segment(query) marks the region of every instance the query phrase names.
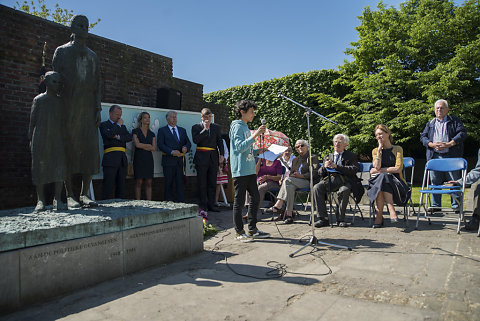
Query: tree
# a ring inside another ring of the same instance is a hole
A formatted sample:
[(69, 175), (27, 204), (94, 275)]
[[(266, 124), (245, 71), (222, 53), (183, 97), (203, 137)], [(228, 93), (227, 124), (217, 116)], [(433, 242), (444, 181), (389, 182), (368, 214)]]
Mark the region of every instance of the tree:
[[(336, 81), (351, 88), (349, 93), (340, 100), (353, 120), (348, 129), (356, 153), (368, 155), (375, 142), (372, 131), (377, 123), (384, 123), (390, 127), (396, 138), (396, 142), (404, 147), (405, 154), (416, 155), (423, 154), (424, 148), (419, 142), (419, 135), (428, 120), (432, 118), (434, 102), (438, 99), (447, 99), (452, 107), (452, 113), (461, 117), (465, 124), (471, 141), (480, 142), (480, 28), (480, 1), (469, 0), (457, 8), (451, 0), (408, 0), (400, 5), (400, 9), (384, 6), (381, 1), (374, 12), (368, 6), (360, 17), (361, 25), (356, 28), (359, 33), (359, 39), (346, 52), (354, 58), (351, 62), (346, 62), (340, 69), (342, 76)], [(330, 104), (330, 98), (320, 95), (317, 99), (320, 104)]]
[[(460, 117), (466, 126), (468, 135), (466, 146), (466, 155), (475, 154), (480, 143), (480, 0), (468, 0), (457, 7), (452, 0), (406, 0), (398, 9), (379, 3), (376, 10), (366, 7), (359, 18), (361, 23), (356, 29), (360, 38), (345, 51), (354, 59), (343, 64), (338, 70), (307, 72), (248, 86), (236, 87), (206, 95), (205, 100), (228, 105), (233, 107), (236, 100), (247, 98), (262, 102), (257, 114), (268, 119), (270, 123), (293, 139), (306, 137), (306, 127), (300, 118), (301, 112), (289, 103), (273, 98), (275, 92), (289, 90), (287, 96), (313, 108), (318, 112), (338, 122), (338, 126), (312, 117), (312, 149), (319, 154), (324, 154), (331, 149), (331, 139), (335, 133), (344, 133), (350, 136), (350, 149), (364, 159), (371, 156), (371, 151), (376, 144), (373, 130), (377, 124), (382, 123), (390, 127), (394, 135), (395, 142), (403, 147), (405, 155), (417, 157), (424, 155), (425, 148), (420, 143), (419, 136), (427, 121), (433, 118), (433, 105), (437, 99), (446, 99), (451, 107), (451, 113)], [(317, 75), (313, 82), (306, 81), (308, 75)]]
[[(37, 0), (37, 5), (32, 0), (31, 2), (25, 1), (21, 4), (17, 1), (14, 8), (27, 13), (62, 24), (68, 27), (74, 15), (73, 10), (63, 9), (59, 7), (58, 3), (55, 5), (55, 10), (48, 9), (45, 4), (45, 0)], [(97, 19), (97, 21), (89, 24), (89, 30), (91, 29), (101, 21), (101, 19)]]

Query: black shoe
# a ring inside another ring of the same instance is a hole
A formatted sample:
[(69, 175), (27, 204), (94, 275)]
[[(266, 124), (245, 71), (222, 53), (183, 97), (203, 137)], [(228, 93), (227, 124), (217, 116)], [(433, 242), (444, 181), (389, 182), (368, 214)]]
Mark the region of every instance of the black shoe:
[(291, 216), (287, 216), (285, 220), (284, 219), (284, 224), (293, 224), (294, 222), (293, 218)]
[(378, 224), (374, 223), (372, 226), (372, 228), (380, 228), (384, 226), (384, 221), (382, 217), (382, 220), (380, 224)]
[(348, 224), (346, 222), (342, 221), (338, 222), (337, 221), (337, 226), (340, 227), (348, 227)]
[(443, 209), (441, 207), (431, 206), (432, 207), (428, 207), (427, 210), (428, 211), (432, 213), (435, 212), (439, 212)]
[(210, 207), (209, 206), (208, 211), (215, 212), (220, 212), (220, 210), (216, 207)]
[(466, 230), (473, 231), (477, 231), (479, 227), (479, 224), (480, 220), (478, 216), (472, 216), (471, 220), (470, 221), (466, 223), (465, 228)]
[(317, 228), (319, 228), (329, 226), (329, 224), (328, 220), (325, 220), (321, 219), (316, 222), (315, 222), (314, 226)]

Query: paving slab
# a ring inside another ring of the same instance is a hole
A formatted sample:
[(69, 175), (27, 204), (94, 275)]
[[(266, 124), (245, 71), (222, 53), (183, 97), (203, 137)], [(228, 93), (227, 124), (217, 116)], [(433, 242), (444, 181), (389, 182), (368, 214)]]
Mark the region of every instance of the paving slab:
[(303, 245), (298, 239), (308, 240), (311, 234), (307, 213), (302, 212), (295, 224), (287, 225), (270, 221), (267, 215), (260, 216), (259, 228), (272, 234), (272, 238), (248, 243), (240, 243), (234, 239), (230, 209), (217, 213), (210, 213), (209, 222), (219, 227), (222, 231), (204, 242), (204, 252), (167, 265), (159, 266), (140, 273), (102, 283), (96, 286), (3, 316), (4, 320), (139, 320), (369, 320), (480, 320), (480, 239), (473, 233), (463, 231), (457, 235), (454, 215), (449, 213), (432, 219), (432, 226), (422, 219), (419, 230), (415, 230), (411, 220), (407, 228), (404, 222), (392, 224), (387, 219), (385, 228), (371, 229), (367, 218), (363, 221), (357, 217), (354, 226), (315, 229), (315, 235), (320, 241), (352, 247), (352, 251), (322, 246), (306, 248), (292, 258), (288, 255)]

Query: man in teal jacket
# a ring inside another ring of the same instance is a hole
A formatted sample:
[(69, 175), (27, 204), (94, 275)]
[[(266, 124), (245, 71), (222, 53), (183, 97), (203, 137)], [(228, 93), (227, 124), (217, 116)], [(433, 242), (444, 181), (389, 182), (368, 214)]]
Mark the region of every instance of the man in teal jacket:
[[(251, 122), (255, 115), (256, 104), (248, 100), (242, 100), (236, 103), (235, 114), (238, 119), (231, 123), (230, 131), (229, 135), (230, 139), (230, 162), (235, 192), (234, 196), (233, 217), (236, 233), (236, 239), (242, 242), (250, 242), (257, 238), (268, 238), (270, 235), (257, 229), (256, 224), (260, 198), (256, 181), (256, 166), (255, 157), (258, 151), (253, 149), (253, 145), (255, 138), (264, 133), (266, 129), (266, 125), (261, 125), (252, 135), (249, 129), (247, 123)], [(248, 214), (248, 233), (245, 233), (242, 217), (242, 213), (243, 205), (245, 201), (246, 191), (248, 191), (250, 198)]]

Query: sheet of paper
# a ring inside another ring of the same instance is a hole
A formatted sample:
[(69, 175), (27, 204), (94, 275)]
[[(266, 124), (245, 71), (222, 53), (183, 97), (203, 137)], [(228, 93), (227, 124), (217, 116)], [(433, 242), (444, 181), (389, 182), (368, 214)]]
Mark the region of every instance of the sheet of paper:
[(273, 144), (268, 147), (269, 152), (270, 151), (273, 152), (273, 153), (278, 155), (283, 153), (288, 147), (275, 144)]
[(258, 158), (263, 158), (267, 160), (273, 161), (281, 154), (276, 154), (272, 152), (267, 150), (267, 151), (262, 154), (258, 155)]

